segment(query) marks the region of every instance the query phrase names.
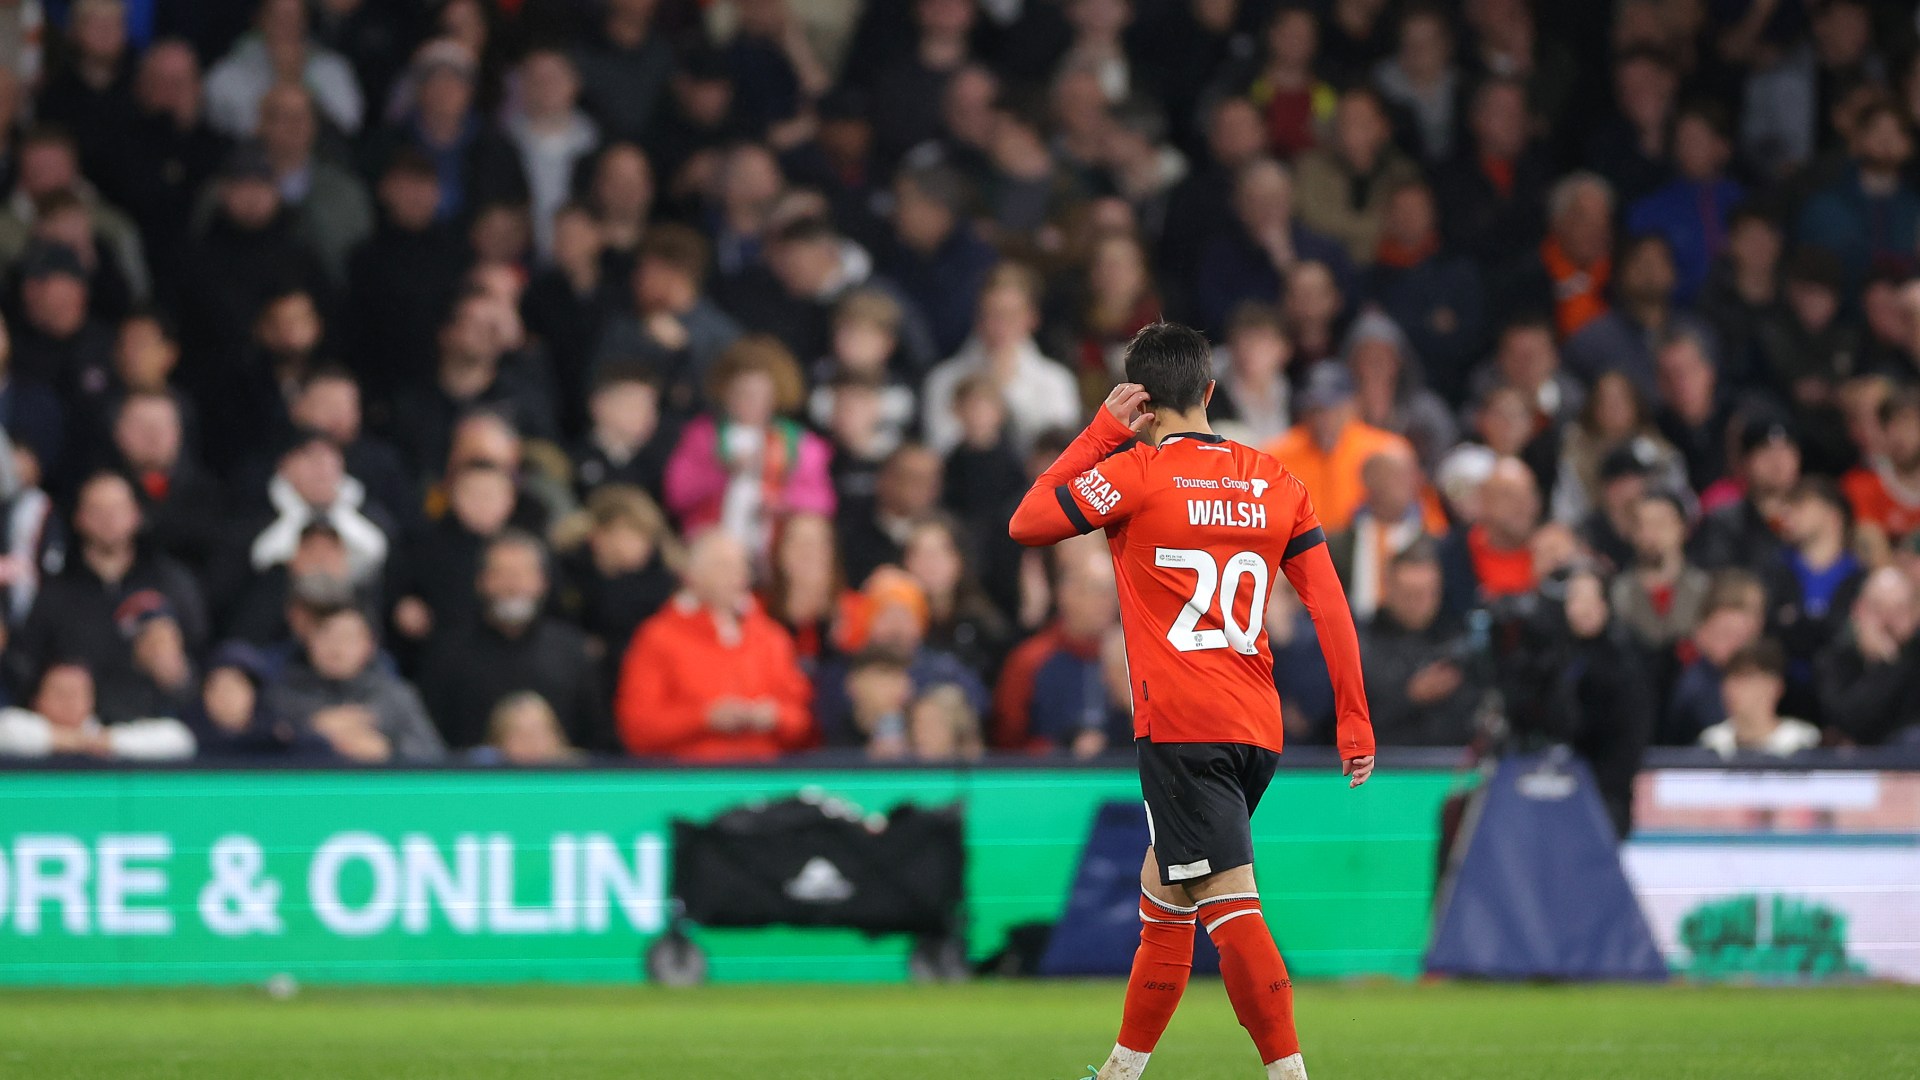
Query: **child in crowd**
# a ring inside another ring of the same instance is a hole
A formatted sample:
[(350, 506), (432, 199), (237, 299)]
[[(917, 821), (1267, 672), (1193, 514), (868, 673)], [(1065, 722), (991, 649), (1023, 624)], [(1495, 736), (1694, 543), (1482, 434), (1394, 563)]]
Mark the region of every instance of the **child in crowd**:
[(1764, 639), (1735, 653), (1726, 664), (1721, 686), (1726, 719), (1703, 730), (1698, 744), (1726, 758), (1743, 752), (1783, 757), (1820, 745), (1820, 729), (1802, 720), (1779, 716), (1778, 707), (1785, 688), (1785, 654), (1777, 643)]

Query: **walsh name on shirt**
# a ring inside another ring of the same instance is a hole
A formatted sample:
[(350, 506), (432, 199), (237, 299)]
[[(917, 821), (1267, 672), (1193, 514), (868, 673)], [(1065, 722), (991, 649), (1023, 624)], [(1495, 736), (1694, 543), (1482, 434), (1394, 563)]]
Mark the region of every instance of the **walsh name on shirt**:
[(1267, 528), (1267, 511), (1263, 504), (1254, 502), (1217, 500), (1188, 500), (1190, 526), (1228, 526), (1263, 530)]

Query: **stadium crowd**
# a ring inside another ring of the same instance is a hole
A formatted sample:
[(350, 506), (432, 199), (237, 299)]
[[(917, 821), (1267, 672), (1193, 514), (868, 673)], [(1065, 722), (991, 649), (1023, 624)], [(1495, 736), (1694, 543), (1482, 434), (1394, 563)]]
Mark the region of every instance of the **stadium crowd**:
[[(1113, 383), (1127, 338), (1160, 317), (1197, 324), (1218, 344), (1218, 427), (1272, 452), (1311, 489), (1362, 630), (1368, 692), (1382, 745), (1466, 745), (1506, 730), (1570, 741), (1593, 761), (1617, 804), (1649, 743), (1764, 753), (1914, 739), (1920, 717), (1920, 83), (1912, 11), (1853, 0), (1616, 0), (1612, 3), (1159, 0), (10, 0), (0, 4), (0, 368), (0, 600), (5, 610), (0, 755), (551, 763), (602, 753), (719, 761), (852, 746), (884, 759), (969, 757), (989, 748), (1095, 754), (1131, 738), (1112, 572), (1098, 536), (1041, 554), (1007, 539), (1008, 511)], [(1325, 740), (1333, 704), (1313, 633), (1285, 587), (1266, 616), (1293, 739)]]

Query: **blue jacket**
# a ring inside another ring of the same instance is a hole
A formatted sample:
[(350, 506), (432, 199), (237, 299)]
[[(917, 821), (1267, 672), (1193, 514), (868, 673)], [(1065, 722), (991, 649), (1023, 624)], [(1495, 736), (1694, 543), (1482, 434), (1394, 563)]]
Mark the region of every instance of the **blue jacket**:
[(1107, 694), (1103, 676), (1103, 665), (1098, 655), (1084, 656), (1063, 650), (1053, 654), (1037, 671), (1029, 706), (1029, 729), (1032, 735), (1059, 745), (1069, 744), (1080, 732), (1091, 729), (1104, 730), (1110, 746), (1124, 746), (1132, 741), (1132, 718), (1128, 709), (1115, 707)]
[(1862, 189), (1857, 168), (1851, 165), (1840, 180), (1812, 195), (1803, 208), (1798, 223), (1797, 238), (1803, 243), (1828, 250), (1841, 259), (1851, 278), (1850, 285), (1859, 286), (1875, 258), (1885, 256), (1906, 263), (1913, 258), (1920, 229), (1920, 195), (1903, 184), (1887, 196), (1870, 196)]
[(1625, 220), (1630, 234), (1657, 234), (1665, 239), (1672, 250), (1677, 277), (1677, 300), (1689, 304), (1704, 284), (1714, 258), (1724, 245), (1726, 228), (1733, 209), (1745, 198), (1745, 190), (1739, 183), (1725, 178), (1705, 184), (1679, 178), (1632, 204)]
[(981, 286), (999, 259), (997, 252), (964, 224), (956, 228), (932, 255), (923, 255), (895, 243), (883, 261), (882, 271), (920, 308), (940, 356), (951, 356), (969, 336), (974, 322), (976, 301)]
[[(1195, 275), (1193, 305), (1203, 329), (1221, 335), (1234, 308), (1248, 300), (1274, 304), (1281, 300), (1284, 284), (1268, 254), (1237, 221), (1219, 232), (1204, 247)], [(1319, 261), (1329, 266), (1344, 296), (1351, 302), (1355, 294), (1355, 272), (1342, 244), (1296, 223), (1292, 228), (1292, 244), (1300, 261)]]

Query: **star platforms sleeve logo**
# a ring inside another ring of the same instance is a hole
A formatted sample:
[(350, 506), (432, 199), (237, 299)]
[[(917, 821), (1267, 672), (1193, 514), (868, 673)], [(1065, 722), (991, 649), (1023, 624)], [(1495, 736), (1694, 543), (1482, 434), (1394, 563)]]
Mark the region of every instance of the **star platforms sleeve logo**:
[(1121, 493), (1095, 467), (1076, 479), (1075, 488), (1077, 492), (1097, 514), (1104, 516), (1110, 514), (1121, 500)]

